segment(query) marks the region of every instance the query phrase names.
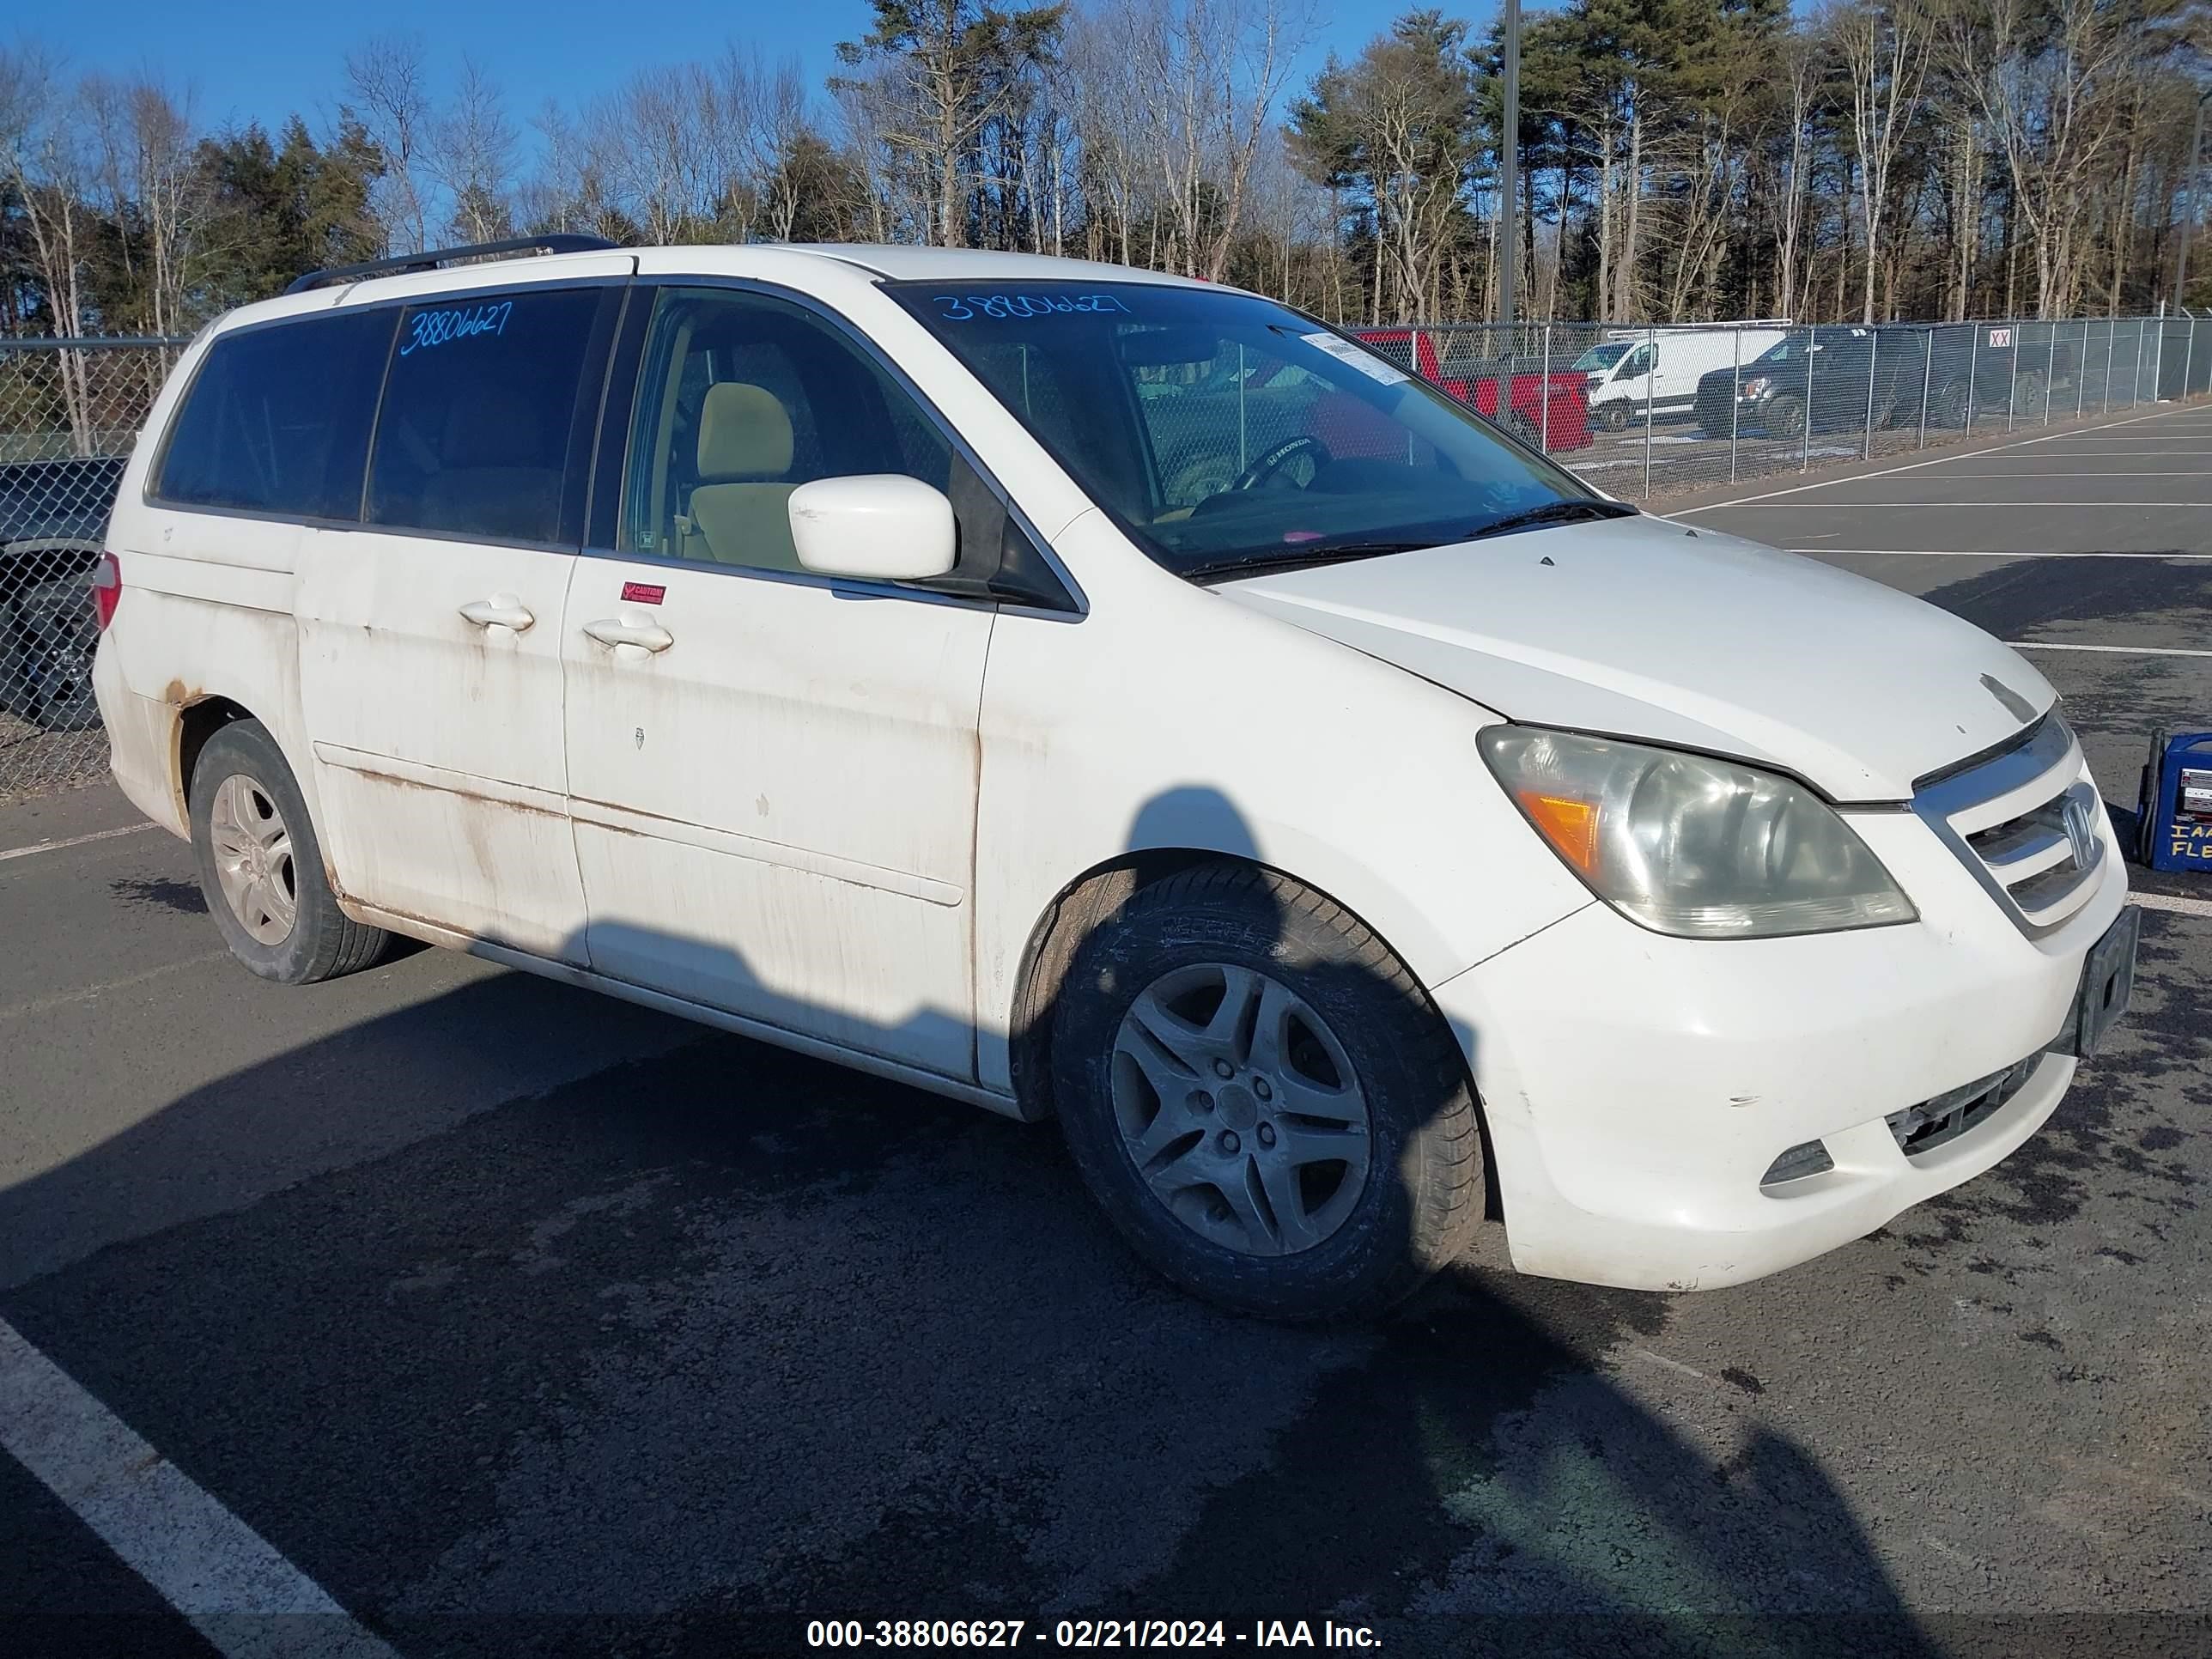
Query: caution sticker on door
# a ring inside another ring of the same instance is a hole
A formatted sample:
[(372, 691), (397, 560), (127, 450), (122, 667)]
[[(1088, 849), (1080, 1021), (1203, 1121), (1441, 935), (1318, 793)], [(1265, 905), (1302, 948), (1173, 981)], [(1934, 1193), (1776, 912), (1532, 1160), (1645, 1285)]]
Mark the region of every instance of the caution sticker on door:
[(665, 599), (665, 585), (650, 584), (634, 581), (624, 581), (620, 596), (622, 602), (655, 605), (660, 605)]

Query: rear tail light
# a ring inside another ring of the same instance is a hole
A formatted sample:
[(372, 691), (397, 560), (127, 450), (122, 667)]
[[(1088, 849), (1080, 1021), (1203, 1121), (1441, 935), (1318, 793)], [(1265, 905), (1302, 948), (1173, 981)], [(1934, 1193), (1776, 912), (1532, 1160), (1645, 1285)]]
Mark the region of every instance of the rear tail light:
[(113, 552), (102, 552), (94, 570), (91, 585), (93, 602), (98, 627), (104, 631), (112, 622), (118, 606), (122, 591), (119, 562)]

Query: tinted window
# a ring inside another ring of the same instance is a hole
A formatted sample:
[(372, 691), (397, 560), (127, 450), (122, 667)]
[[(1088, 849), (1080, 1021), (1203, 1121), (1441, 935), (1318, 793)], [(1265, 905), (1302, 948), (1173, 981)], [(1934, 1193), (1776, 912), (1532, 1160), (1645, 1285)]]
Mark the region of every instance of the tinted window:
[(904, 304), (1006, 404), (1138, 544), (1170, 569), (1202, 577), (1471, 539), (1536, 510), (1594, 499), (1572, 476), (1502, 441), (1483, 420), (1392, 361), (1272, 301), (1223, 289), (1142, 283), (998, 283), (979, 291), (929, 284), (886, 284), (884, 290)]
[(715, 289), (666, 289), (658, 295), (643, 353), (618, 544), (626, 550), (761, 568), (799, 569), (788, 526), (788, 496), (801, 483), (824, 477), (878, 473), (905, 474), (946, 490), (951, 483), (951, 453), (948, 441), (910, 394), (840, 331), (800, 307), (758, 295)]
[(171, 429), (155, 494), (164, 500), (196, 505), (349, 520), (358, 517), (369, 429), (394, 320), (390, 312), (332, 314), (228, 335), (216, 339), (195, 377)]
[(579, 391), (603, 291), (591, 288), (504, 295), (483, 295), (409, 308), (400, 316), (370, 468), (368, 520), (384, 526), (530, 541), (556, 539)]

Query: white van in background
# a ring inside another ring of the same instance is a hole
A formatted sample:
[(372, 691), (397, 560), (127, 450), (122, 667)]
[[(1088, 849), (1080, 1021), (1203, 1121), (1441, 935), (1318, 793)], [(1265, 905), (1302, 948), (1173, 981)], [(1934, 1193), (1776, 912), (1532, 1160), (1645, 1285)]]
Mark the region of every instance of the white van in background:
[(1771, 319), (1759, 323), (1723, 326), (1613, 330), (1576, 360), (1573, 367), (1589, 374), (1586, 389), (1593, 424), (1607, 431), (1619, 431), (1646, 414), (1683, 414), (1693, 406), (1700, 378), (1706, 373), (1737, 362), (1748, 363), (1788, 336), (1787, 319)]

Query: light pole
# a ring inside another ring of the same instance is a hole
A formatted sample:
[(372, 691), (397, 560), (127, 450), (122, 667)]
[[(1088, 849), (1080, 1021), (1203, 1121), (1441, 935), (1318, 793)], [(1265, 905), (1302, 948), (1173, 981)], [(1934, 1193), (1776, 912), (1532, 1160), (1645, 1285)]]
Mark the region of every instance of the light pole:
[(1518, 83), (1520, 63), (1520, 0), (1503, 0), (1503, 104), (1498, 171), (1499, 207), (1499, 273), (1498, 321), (1509, 325), (1516, 321), (1518, 252)]

